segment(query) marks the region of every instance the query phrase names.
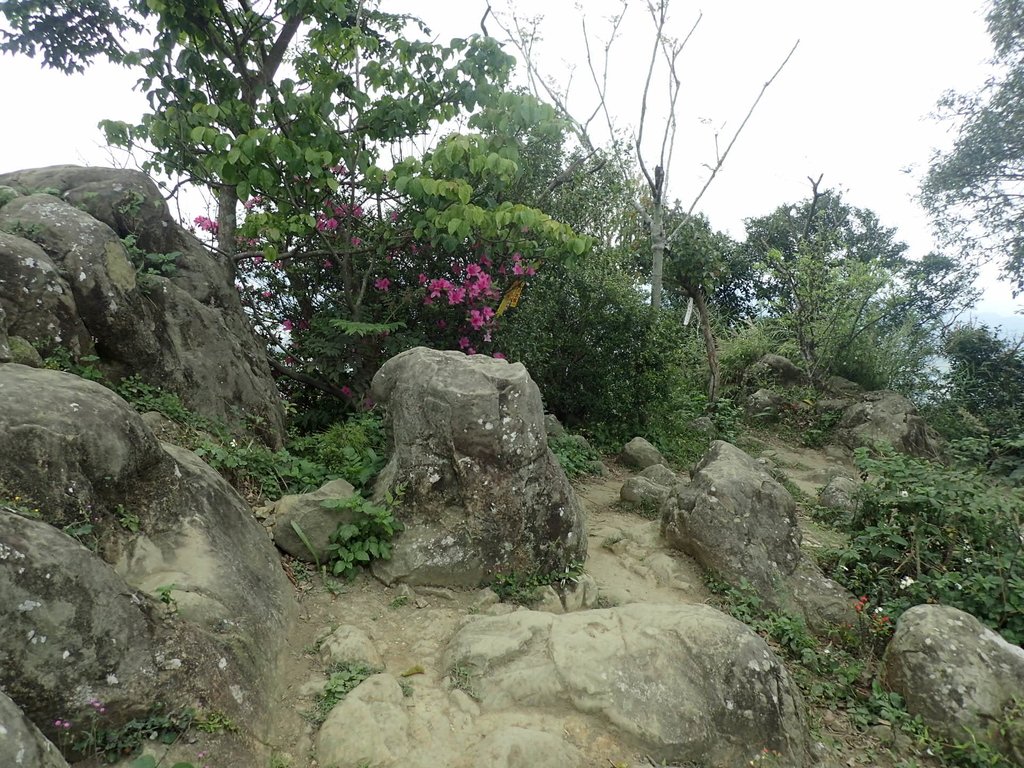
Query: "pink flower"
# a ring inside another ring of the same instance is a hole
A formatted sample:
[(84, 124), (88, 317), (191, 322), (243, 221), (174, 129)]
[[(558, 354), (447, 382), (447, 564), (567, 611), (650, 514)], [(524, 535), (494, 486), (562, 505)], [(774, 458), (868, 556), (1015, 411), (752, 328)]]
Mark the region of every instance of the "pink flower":
[(282, 328), (283, 328), (287, 331), (291, 331), (294, 326), (293, 322), (289, 319), (285, 319), (281, 324)]
[(333, 264), (331, 260), (328, 259), (323, 261), (323, 266), (328, 269), (333, 267)]
[(336, 230), (338, 226), (338, 221), (334, 218), (328, 218), (318, 217), (316, 224), (317, 231), (327, 231), (332, 232)]
[(522, 275), (526, 273), (526, 269), (522, 265), (520, 262), (516, 262), (513, 267), (513, 274), (519, 276), (517, 275)]
[(363, 241), (358, 237), (354, 236), (351, 239), (351, 244), (353, 247), (357, 247), (361, 245)]
[(390, 287), (390, 280), (387, 278), (380, 278), (374, 282), (374, 287), (378, 290), (384, 292), (388, 292)]
[(353, 391), (346, 385), (342, 386), (340, 390), (343, 395), (347, 397), (352, 397)]
[(476, 264), (469, 264), (466, 269), (467, 278), (471, 278), (476, 277), (480, 275), (482, 271), (480, 266)]
[(399, 214), (397, 211), (392, 211), (390, 214), (390, 219), (393, 223), (394, 222), (398, 220)]
[(261, 293), (262, 298), (267, 299), (272, 298), (274, 294), (273, 293), (273, 292), (269, 290), (266, 290)]
[(454, 288), (453, 284), (449, 281), (442, 278), (431, 280), (428, 287), (429, 295), (430, 298), (438, 298), (442, 292), (448, 292)]
[(492, 266), (492, 262), (487, 255), (482, 255), (480, 258), (480, 263), (482, 267), (489, 268)]
[(506, 357), (503, 353), (499, 352), (494, 352), (492, 356), (493, 357), (497, 359), (505, 360), (507, 358)]
[(427, 276), (423, 273), (418, 274), (418, 281), (420, 285), (424, 285), (428, 280)]
[(436, 324), (438, 328), (442, 330), (446, 328), (447, 324), (445, 320), (443, 319), (439, 319)]
[(470, 347), (470, 341), (468, 337), (464, 336), (460, 338), (458, 343), (460, 348), (464, 350)]
[(465, 301), (466, 295), (466, 289), (461, 287), (456, 287), (452, 286), (447, 292), (448, 296), (449, 305), (456, 305)]
[(480, 330), (484, 325), (486, 321), (481, 311), (477, 309), (472, 309), (469, 314), (469, 321), (474, 330)]

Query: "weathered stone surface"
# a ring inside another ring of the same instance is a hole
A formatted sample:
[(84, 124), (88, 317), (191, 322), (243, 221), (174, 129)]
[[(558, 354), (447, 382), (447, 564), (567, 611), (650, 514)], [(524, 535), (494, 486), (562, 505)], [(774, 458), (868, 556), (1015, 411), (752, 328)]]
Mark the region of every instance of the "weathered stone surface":
[(843, 475), (837, 475), (829, 480), (818, 492), (818, 501), (822, 506), (851, 513), (856, 507), (856, 495), (859, 485), (858, 481)]
[[(159, 587), (173, 587), (170, 596), (177, 606), (176, 626), (189, 637), (209, 639), (190, 643), (206, 664), (225, 660), (212, 682), (223, 678), (232, 687), (231, 706), (250, 720), (261, 718), (267, 679), (272, 674), (294, 607), (294, 597), (272, 545), (237, 493), (193, 453), (171, 445), (160, 445), (139, 415), (112, 391), (70, 374), (9, 364), (0, 366), (0, 433), (16, 439), (0, 441), (0, 475), (10, 490), (38, 503), (43, 521), (59, 526), (87, 521), (98, 557), (43, 522), (37, 524), (58, 540), (54, 545), (35, 543), (23, 554), (38, 558), (47, 547), (53, 550), (70, 598), (55, 588), (51, 596), (86, 606), (96, 603), (109, 632), (120, 638), (119, 653), (135, 652), (129, 634), (142, 631), (138, 653), (156, 653), (147, 649), (154, 619), (136, 615), (151, 603), (131, 603), (118, 614), (117, 601), (130, 598), (135, 588), (154, 595)], [(8, 665), (28, 688), (51, 686), (21, 661)], [(41, 699), (50, 720), (62, 715), (63, 698)], [(87, 644), (82, 653), (98, 653), (94, 645), (108, 642), (101, 636), (82, 635), (74, 642)], [(0, 613), (14, 612), (13, 593), (0, 588)], [(145, 687), (135, 701), (144, 708), (157, 694)], [(81, 674), (102, 676), (116, 670), (85, 667)], [(143, 662), (133, 657), (127, 670), (141, 674)], [(36, 629), (37, 634), (62, 639), (60, 631)], [(191, 681), (200, 692), (206, 684), (201, 676)], [(79, 696), (71, 684), (66, 696)], [(55, 615), (51, 623), (59, 624), (64, 614)], [(103, 560), (119, 570), (107, 572)]]
[(729, 443), (715, 441), (696, 467), (690, 486), (676, 485), (662, 506), (661, 531), (671, 545), (694, 557), (697, 562), (736, 588), (747, 583), (769, 606), (803, 615), (812, 629), (825, 631), (829, 624), (851, 623), (854, 619), (853, 596), (822, 575), (815, 565), (802, 559), (795, 501), (786, 489), (772, 477), (763, 465)]
[(567, 434), (565, 429), (556, 416), (552, 414), (545, 414), (544, 421), (545, 430), (548, 438), (562, 437)]
[(865, 393), (860, 401), (846, 410), (839, 424), (838, 437), (843, 444), (850, 448), (865, 446), (871, 447), (880, 442), (889, 444), (898, 451), (917, 456), (930, 457), (938, 455), (940, 448), (938, 439), (918, 414), (915, 406), (905, 397), (894, 392), (877, 391)]
[(94, 345), (88, 329), (79, 315), (69, 280), (64, 277), (54, 262), (43, 249), (30, 240), (0, 229), (0, 308), (6, 308), (8, 315), (8, 332), (12, 335), (20, 335), (31, 341), (42, 354), (49, 354), (60, 348), (67, 349), (75, 358), (95, 353)]
[(327, 636), (320, 645), (319, 654), (322, 662), (327, 666), (334, 664), (355, 662), (362, 663), (375, 667), (381, 666), (382, 660), (379, 652), (370, 637), (360, 629), (351, 625), (341, 625)]
[(459, 586), (479, 585), (498, 572), (553, 572), (585, 558), (587, 538), (578, 501), (559, 464), (547, 445), (540, 394), (524, 366), (486, 357), (416, 348), (389, 360), (373, 379), (372, 396), (386, 406), (394, 453), (378, 478), (377, 493), (404, 485), (403, 500), (397, 514), (407, 528), (394, 542), (392, 560), (375, 563), (374, 574), (387, 581), (404, 580), (411, 583)]
[(735, 586), (745, 579), (763, 597), (777, 594), (782, 581), (795, 570), (800, 557), (800, 531), (797, 523), (795, 502), (790, 495), (758, 462), (736, 447), (723, 441), (715, 441), (695, 469), (689, 486), (676, 486), (662, 508), (662, 533), (671, 545), (685, 552)]
[(2, 304), (0, 304), (0, 363), (11, 362), (11, 352), (9, 342), (6, 315)]
[(623, 484), (620, 490), (620, 499), (625, 502), (639, 505), (650, 504), (655, 507), (666, 499), (670, 491), (669, 487), (658, 483), (645, 477), (636, 476), (628, 478)]
[(10, 768), (69, 768), (60, 752), (24, 715), (12, 700), (0, 691), (0, 765)]
[(766, 354), (747, 369), (747, 376), (755, 381), (772, 382), (784, 386), (798, 386), (807, 384), (808, 380), (806, 374), (787, 358), (776, 354)]
[(10, 362), (16, 363), (36, 368), (43, 367), (43, 360), (32, 344), (20, 336), (11, 336), (8, 340)]
[[(1014, 699), (1024, 694), (1024, 648), (1009, 643), (969, 614), (951, 607), (938, 605), (919, 605), (906, 611), (898, 620), (895, 634), (887, 647), (882, 663), (882, 680), (886, 687), (902, 696), (910, 713), (919, 716), (933, 733), (955, 742), (968, 741), (973, 737), (996, 748), (1014, 764), (1024, 765), (1024, 719), (1018, 711), (1015, 722), (1004, 723)], [(1001, 721), (1007, 726), (1001, 735), (997, 730)]]
[[(327, 562), (329, 552), (330, 538), (341, 523), (352, 521), (353, 513), (324, 507), (323, 502), (329, 500), (345, 500), (355, 495), (354, 487), (343, 479), (336, 479), (309, 493), (283, 496), (274, 506), (275, 523), (274, 532), (274, 542), (284, 552), (308, 562)], [(294, 528), (293, 523), (299, 526), (310, 545), (305, 544)]]
[(856, 397), (864, 391), (862, 386), (843, 377), (837, 376), (831, 376), (826, 379), (824, 386), (825, 391), (841, 397)]
[(499, 729), (488, 734), (469, 753), (469, 765), (475, 768), (575, 768), (581, 765), (581, 757), (577, 749), (551, 734), (530, 729), (511, 726)]
[(218, 669), (217, 661), (222, 655), (204, 634), (185, 622), (163, 623), (159, 605), (136, 592), (93, 553), (53, 527), (0, 509), (0, 613), (5, 617), (4, 632), (0, 634), (0, 686), (49, 739), (56, 739), (55, 718), (86, 722), (94, 714), (88, 701), (101, 700), (106, 708), (105, 722), (113, 729), (133, 718), (142, 717), (154, 700), (181, 705), (199, 700), (234, 717), (251, 716), (251, 709), (239, 707), (228, 688), (241, 682), (234, 669)]
[(0, 442), (0, 472), (10, 485), (42, 505), (47, 520), (66, 524), (77, 520), (102, 504), (107, 492), (126, 491), (136, 477), (161, 461), (163, 455), (151, 432), (132, 409), (117, 395), (105, 387), (62, 372), (31, 368), (11, 363), (0, 366), (0, 433), (14, 438)]
[(366, 765), (388, 768), (405, 764), (403, 760), (410, 750), (410, 716), (404, 705), (403, 694), (398, 680), (391, 674), (379, 674), (366, 679), (333, 708), (322, 725), (316, 740), (316, 751), (319, 764), (339, 768), (357, 768)]
[(631, 468), (642, 469), (657, 464), (668, 464), (658, 450), (648, 441), (641, 437), (635, 437), (624, 446), (621, 455), (622, 462)]
[(645, 478), (659, 485), (671, 487), (680, 481), (680, 476), (672, 470), (663, 464), (655, 464), (645, 468), (638, 473), (638, 476)]
[(478, 617), (465, 624), (452, 639), (445, 654), (446, 667), (467, 670), (485, 713), (521, 706), (559, 708), (570, 707), (598, 718), (632, 737), (653, 757), (713, 766), (743, 766), (766, 747), (780, 752), (787, 766), (807, 765), (807, 739), (801, 697), (782, 664), (760, 638), (741, 623), (705, 605), (672, 606), (635, 604), (622, 607), (561, 615), (524, 610), (498, 617)]
[[(282, 443), (283, 416), (263, 352), (242, 309), (228, 264), (216, 262), (196, 239), (174, 223), (156, 186), (142, 173), (112, 169), (59, 166), (0, 175), (0, 181), (27, 193), (43, 189), (58, 194), (23, 194), (0, 209), (0, 227), (18, 235), (0, 234), (0, 300), (20, 321), (11, 331), (29, 339), (45, 354), (60, 346), (76, 356), (98, 353), (100, 367), (113, 378), (133, 374), (178, 394), (190, 408), (208, 417), (243, 429), (239, 413), (258, 421), (257, 433), (272, 446)], [(178, 253), (172, 276), (136, 275), (121, 239), (131, 235), (142, 252)]]

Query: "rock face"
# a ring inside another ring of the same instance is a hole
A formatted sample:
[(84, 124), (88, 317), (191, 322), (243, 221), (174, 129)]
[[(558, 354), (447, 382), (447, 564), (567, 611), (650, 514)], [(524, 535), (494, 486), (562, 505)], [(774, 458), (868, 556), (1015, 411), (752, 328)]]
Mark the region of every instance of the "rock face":
[[(0, 366), (0, 434), (14, 438), (0, 441), (0, 476), (11, 493), (31, 499), (40, 511), (38, 521), (5, 512), (0, 525), (0, 615), (14, 617), (16, 627), (0, 641), (0, 684), (43, 730), (56, 718), (82, 712), (93, 695), (107, 703), (111, 718), (135, 718), (153, 701), (186, 697), (208, 700), (251, 721), (264, 716), (266, 687), (294, 609), (293, 594), (270, 541), (243, 501), (224, 480), (189, 451), (158, 443), (139, 415), (109, 389), (68, 374), (9, 363)], [(164, 594), (178, 609), (170, 624), (162, 618), (166, 610), (150, 596)], [(92, 551), (58, 530), (70, 526), (77, 529)]]
[(59, 751), (25, 716), (9, 697), (0, 692), (0, 765), (16, 768), (68, 768), (67, 763)]
[(841, 442), (849, 448), (870, 447), (879, 442), (888, 443), (898, 451), (917, 456), (930, 457), (938, 455), (940, 448), (938, 440), (917, 412), (915, 407), (906, 397), (890, 391), (877, 391), (861, 394), (861, 401), (846, 409), (839, 424), (838, 435)]
[(662, 506), (662, 533), (671, 545), (690, 555), (700, 564), (733, 586), (749, 585), (769, 606), (803, 615), (811, 628), (825, 630), (830, 624), (854, 623), (853, 596), (822, 575), (812, 563), (803, 559), (800, 548), (801, 536), (796, 516), (796, 504), (789, 492), (769, 474), (764, 466), (736, 447), (723, 441), (715, 441), (695, 468), (690, 486), (676, 485)]
[(904, 696), (909, 713), (919, 716), (934, 733), (951, 741), (962, 742), (973, 737), (994, 747), (1008, 758), (1011, 764), (1024, 765), (1024, 718), (1018, 709), (1014, 721), (1005, 722), (1015, 699), (1024, 694), (1024, 649), (1009, 643), (969, 614), (948, 606), (920, 605), (908, 610), (899, 618), (895, 634), (887, 647), (882, 664), (882, 679), (887, 688)]
[(763, 466), (739, 449), (723, 441), (715, 441), (695, 468), (690, 485), (675, 488), (662, 509), (662, 532), (671, 544), (695, 558), (701, 565), (713, 570), (734, 585), (745, 579), (761, 595), (773, 595), (777, 590), (781, 581), (794, 572), (800, 559), (800, 533), (796, 517), (796, 505), (789, 493), (769, 475)]
[(621, 456), (622, 461), (628, 466), (638, 469), (643, 469), (658, 464), (664, 465), (668, 464), (654, 445), (642, 437), (635, 437), (624, 446)]
[[(157, 188), (143, 173), (124, 170), (59, 166), (0, 175), (0, 182), (23, 193), (0, 208), (0, 305), (7, 311), (9, 335), (23, 336), (45, 355), (64, 348), (75, 360), (84, 355), (98, 355), (100, 368), (114, 380), (131, 374), (178, 394), (190, 409), (237, 428), (244, 427), (238, 412), (258, 423), (257, 433), (273, 447), (282, 444), (284, 415), (262, 350), (241, 307), (229, 267), (214, 260), (201, 243), (174, 223)], [(177, 254), (172, 275), (137, 273), (123, 240), (130, 235), (143, 253)]]
[(405, 487), (398, 516), (407, 528), (394, 542), (392, 560), (375, 563), (374, 573), (389, 583), (400, 580), (415, 584), (480, 586), (498, 572), (554, 572), (586, 557), (587, 540), (582, 513), (574, 493), (554, 455), (548, 450), (540, 393), (524, 367), (491, 358), (417, 348), (398, 355), (384, 364), (373, 380), (372, 397), (386, 406), (394, 453), (378, 478), (377, 492)]
[(446, 666), (469, 675), (484, 712), (526, 705), (533, 707), (571, 707), (590, 714), (633, 738), (643, 751), (664, 760), (713, 766), (742, 766), (766, 748), (779, 752), (784, 765), (807, 765), (807, 738), (800, 695), (785, 669), (761, 638), (741, 623), (705, 605), (633, 605), (558, 616), (530, 611), (471, 619), (453, 638), (446, 653)]

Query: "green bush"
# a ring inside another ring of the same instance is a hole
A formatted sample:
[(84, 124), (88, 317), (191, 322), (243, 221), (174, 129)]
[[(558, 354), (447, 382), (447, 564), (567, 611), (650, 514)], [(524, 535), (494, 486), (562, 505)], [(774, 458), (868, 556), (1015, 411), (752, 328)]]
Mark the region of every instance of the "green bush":
[(386, 436), (381, 418), (376, 412), (365, 412), (351, 417), (343, 422), (336, 423), (322, 433), (297, 438), (291, 442), (291, 448), (295, 453), (323, 465), (330, 474), (343, 478), (358, 489), (367, 489), (384, 464), (386, 456)]
[(862, 489), (859, 506), (849, 525), (849, 545), (825, 552), (822, 562), (839, 582), (856, 593), (867, 596), (886, 612), (896, 616), (915, 604), (936, 602), (961, 608), (1017, 644), (1024, 641), (1024, 492), (994, 481), (990, 475), (973, 468), (951, 467), (891, 452), (873, 458), (863, 449), (857, 452), (857, 464), (869, 479)]
[(348, 578), (354, 575), (359, 566), (368, 564), (375, 559), (388, 560), (391, 555), (390, 543), (395, 533), (401, 531), (403, 526), (394, 516), (394, 509), (400, 503), (401, 491), (394, 496), (387, 494), (383, 504), (376, 504), (358, 495), (342, 500), (327, 500), (321, 503), (327, 508), (352, 513), (352, 522), (342, 523), (330, 537), (328, 567), (333, 575)]
[(566, 434), (558, 437), (549, 438), (548, 445), (558, 460), (567, 477), (571, 480), (583, 476), (596, 474), (600, 455), (595, 449), (580, 441), (578, 437)]

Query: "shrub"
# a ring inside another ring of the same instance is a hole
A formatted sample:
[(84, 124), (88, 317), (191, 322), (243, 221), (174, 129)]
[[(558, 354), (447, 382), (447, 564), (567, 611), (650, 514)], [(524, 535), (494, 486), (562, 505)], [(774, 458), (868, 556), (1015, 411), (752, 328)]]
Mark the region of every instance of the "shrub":
[(567, 477), (571, 480), (582, 476), (596, 474), (600, 455), (597, 451), (581, 440), (576, 436), (566, 434), (558, 437), (549, 438), (548, 445), (558, 460)]
[(837, 580), (856, 593), (871, 597), (885, 612), (897, 616), (916, 603), (938, 602), (963, 609), (1016, 643), (1024, 642), (1024, 492), (993, 481), (992, 477), (974, 468), (951, 467), (891, 452), (871, 458), (863, 448), (857, 452), (857, 464), (869, 478), (861, 490), (860, 504), (849, 525), (850, 540), (848, 546), (826, 552), (823, 562)]
[(374, 411), (353, 416), (343, 422), (336, 423), (326, 430), (317, 434), (296, 438), (291, 445), (292, 450), (299, 455), (321, 464), (333, 475), (341, 477), (358, 489), (367, 489), (385, 463), (386, 447), (386, 437), (381, 417)]
[(388, 560), (391, 555), (390, 542), (396, 532), (402, 530), (403, 526), (394, 516), (394, 509), (400, 501), (401, 490), (395, 496), (387, 493), (383, 504), (376, 504), (358, 495), (342, 500), (327, 500), (321, 503), (327, 508), (351, 513), (352, 522), (342, 523), (331, 536), (328, 548), (330, 570), (333, 575), (348, 578), (354, 575), (359, 565), (366, 565), (375, 559)]

